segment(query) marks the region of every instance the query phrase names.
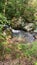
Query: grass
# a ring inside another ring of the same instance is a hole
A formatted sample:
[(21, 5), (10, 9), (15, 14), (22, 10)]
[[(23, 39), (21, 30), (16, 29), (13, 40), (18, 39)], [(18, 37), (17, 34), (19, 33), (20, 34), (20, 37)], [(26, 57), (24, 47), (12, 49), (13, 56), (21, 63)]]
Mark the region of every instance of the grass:
[(31, 44), (17, 44), (17, 48), (23, 52), (23, 54), (27, 55), (28, 56), (33, 56), (37, 58), (37, 41), (36, 41)]

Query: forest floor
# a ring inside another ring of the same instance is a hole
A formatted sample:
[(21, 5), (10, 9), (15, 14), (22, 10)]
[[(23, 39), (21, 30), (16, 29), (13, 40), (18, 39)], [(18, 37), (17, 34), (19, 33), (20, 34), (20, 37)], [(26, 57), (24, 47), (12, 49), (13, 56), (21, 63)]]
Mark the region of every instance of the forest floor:
[[(11, 41), (11, 39), (7, 39), (7, 42), (8, 44), (11, 43), (10, 46), (7, 47), (9, 47), (13, 44), (15, 45), (13, 49), (16, 50), (16, 53), (14, 50), (13, 56), (12, 54), (13, 59), (10, 59), (12, 58), (8, 55), (10, 54), (6, 55), (5, 60), (1, 61), (0, 60), (0, 65), (33, 65), (37, 65), (37, 61), (37, 57), (32, 56), (22, 55), (24, 54), (20, 52), (17, 48), (15, 49), (14, 49), (16, 45), (16, 44), (21, 43), (24, 43), (25, 41), (25, 39), (22, 40), (22, 39), (13, 38)], [(18, 58), (14, 57), (17, 56), (17, 53), (20, 54), (20, 57), (16, 57)], [(36, 41), (37, 43), (37, 38)], [(30, 43), (30, 45), (31, 45), (31, 44)], [(30, 47), (30, 46), (29, 45), (29, 47)], [(36, 46), (35, 45), (35, 47), (36, 47)], [(19, 47), (19, 49), (20, 49), (20, 48)], [(35, 52), (35, 49), (34, 50)], [(25, 51), (25, 50), (24, 49), (24, 51)], [(37, 50), (36, 49), (36, 51), (37, 51)], [(13, 52), (13, 51), (12, 50), (12, 52)], [(37, 55), (37, 52), (36, 53)], [(14, 43), (15, 43), (15, 44), (14, 44)], [(36, 64), (35, 64), (35, 63), (36, 63)]]
[(3, 61), (0, 61), (0, 65), (34, 65), (34, 63), (36, 60), (36, 59), (32, 57), (31, 59), (27, 57), (23, 57), (21, 58), (20, 58), (12, 60), (8, 60), (1, 62)]

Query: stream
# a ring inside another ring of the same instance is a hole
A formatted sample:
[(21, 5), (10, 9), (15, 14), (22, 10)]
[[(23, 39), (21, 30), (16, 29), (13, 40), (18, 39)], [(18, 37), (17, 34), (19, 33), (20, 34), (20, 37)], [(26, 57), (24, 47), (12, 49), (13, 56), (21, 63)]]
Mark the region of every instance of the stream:
[(34, 35), (35, 34), (31, 34), (31, 33), (20, 30), (16, 30), (12, 29), (13, 35), (13, 37), (17, 37), (18, 39), (18, 37), (23, 38), (25, 38), (27, 42), (31, 42), (30, 43), (34, 41), (35, 40)]
[(26, 32), (22, 30), (17, 30), (10, 28), (12, 27), (5, 26), (5, 31), (8, 27), (10, 29), (13, 37), (15, 37), (19, 38), (19, 37), (24, 39), (25, 38), (27, 42), (31, 42), (30, 43), (34, 41), (35, 39), (35, 34), (37, 37), (37, 33)]

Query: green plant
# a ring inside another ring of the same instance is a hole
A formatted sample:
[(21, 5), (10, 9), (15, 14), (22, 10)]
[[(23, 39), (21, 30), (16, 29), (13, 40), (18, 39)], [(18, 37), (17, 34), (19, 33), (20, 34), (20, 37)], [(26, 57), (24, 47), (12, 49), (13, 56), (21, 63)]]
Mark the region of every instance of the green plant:
[(34, 42), (31, 44), (23, 44), (25, 45), (21, 44), (19, 44), (18, 43), (17, 48), (22, 51), (24, 55), (28, 56), (32, 56), (37, 58), (37, 41), (35, 42)]

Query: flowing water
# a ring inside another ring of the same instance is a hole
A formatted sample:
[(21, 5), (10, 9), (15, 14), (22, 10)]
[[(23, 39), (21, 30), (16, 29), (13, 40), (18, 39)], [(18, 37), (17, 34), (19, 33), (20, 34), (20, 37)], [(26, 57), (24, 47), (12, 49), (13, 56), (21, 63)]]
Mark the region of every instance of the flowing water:
[(13, 34), (13, 37), (18, 37), (25, 38), (27, 42), (33, 42), (35, 38), (34, 37), (32, 33), (31, 35), (31, 33), (19, 30), (12, 30)]

